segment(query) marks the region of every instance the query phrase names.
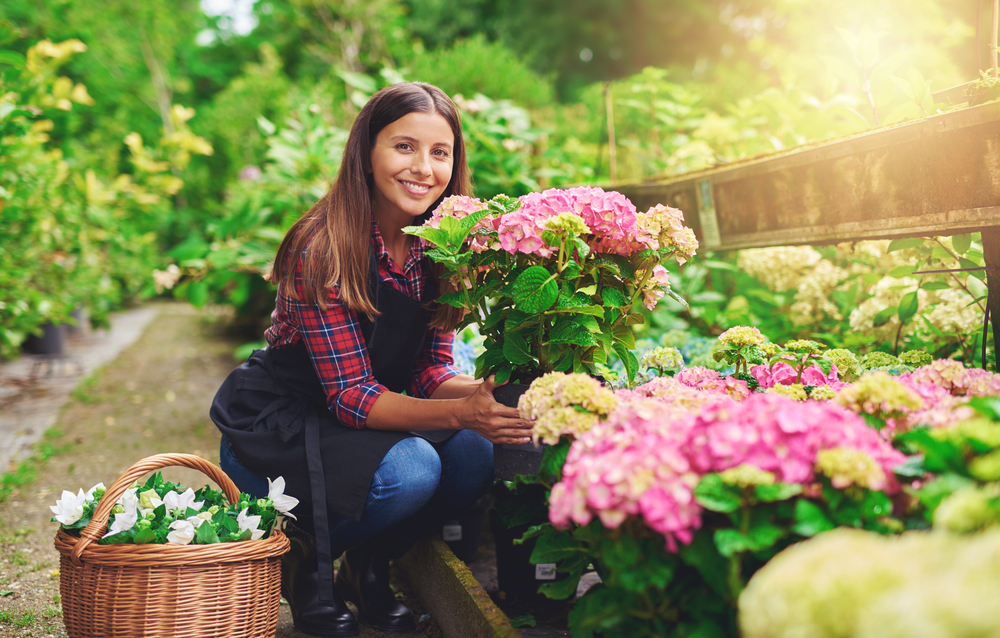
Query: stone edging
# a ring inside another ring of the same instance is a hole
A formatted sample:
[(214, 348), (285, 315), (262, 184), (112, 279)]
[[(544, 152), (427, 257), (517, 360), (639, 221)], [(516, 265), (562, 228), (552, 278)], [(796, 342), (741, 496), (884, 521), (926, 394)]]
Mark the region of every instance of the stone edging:
[(413, 547), (397, 564), (423, 604), (441, 628), (446, 638), (523, 638), (522, 633), (512, 626), (510, 620), (493, 602), (474, 577), (464, 562), (458, 559), (447, 545), (439, 539), (425, 539)]

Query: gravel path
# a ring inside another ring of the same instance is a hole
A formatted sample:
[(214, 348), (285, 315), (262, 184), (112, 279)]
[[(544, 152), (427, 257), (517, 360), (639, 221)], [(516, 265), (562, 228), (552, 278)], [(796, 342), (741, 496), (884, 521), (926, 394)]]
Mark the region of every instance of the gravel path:
[[(0, 418), (13, 419), (17, 414), (30, 415), (31, 425), (0, 422), (0, 453), (9, 469), (21, 468), (9, 477), (34, 479), (15, 487), (0, 505), (0, 638), (66, 637), (59, 602), (58, 554), (52, 544), (57, 528), (49, 509), (63, 489), (87, 489), (100, 481), (109, 486), (129, 465), (145, 457), (162, 452), (189, 452), (217, 464), (219, 435), (207, 414), (214, 392), (235, 364), (231, 354), (239, 343), (224, 335), (221, 321), (180, 303), (157, 303), (132, 312), (131, 322), (113, 321), (110, 333), (72, 341), (68, 358), (56, 364), (51, 379), (30, 381), (30, 359), (1, 367)], [(405, 583), (395, 582), (398, 592), (422, 619), (415, 634), (385, 634), (362, 628), (362, 638), (421, 636), (439, 638), (440, 630), (408, 593)], [(192, 470), (172, 468), (163, 471), (167, 479), (197, 488), (208, 482), (204, 475)], [(293, 629), (287, 605), (282, 605), (277, 638), (298, 638), (306, 635)], [(34, 437), (33, 455), (22, 463), (13, 462), (24, 456), (26, 436)]]

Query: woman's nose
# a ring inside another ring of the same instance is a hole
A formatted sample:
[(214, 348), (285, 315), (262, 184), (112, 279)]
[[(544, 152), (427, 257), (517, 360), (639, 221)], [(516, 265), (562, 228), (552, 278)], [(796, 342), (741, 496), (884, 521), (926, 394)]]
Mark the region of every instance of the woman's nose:
[(413, 156), (413, 160), (411, 164), (411, 172), (421, 175), (429, 173), (430, 171), (429, 165), (430, 159), (428, 154), (420, 153), (415, 153)]

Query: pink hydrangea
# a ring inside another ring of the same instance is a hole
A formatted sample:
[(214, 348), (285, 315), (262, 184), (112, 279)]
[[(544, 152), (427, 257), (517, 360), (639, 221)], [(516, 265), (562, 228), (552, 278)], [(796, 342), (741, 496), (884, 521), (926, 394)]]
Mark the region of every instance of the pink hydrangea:
[(965, 368), (960, 361), (948, 359), (938, 359), (927, 365), (923, 366), (912, 372), (900, 375), (900, 379), (906, 378), (922, 384), (932, 384), (943, 388), (953, 395), (960, 396), (1000, 396), (1000, 374), (993, 373), (977, 368)]
[[(457, 219), (465, 218), (471, 214), (485, 209), (488, 205), (476, 198), (455, 195), (445, 198), (434, 211), (426, 223), (429, 227), (440, 228), (441, 218), (450, 217)], [(500, 220), (491, 216), (487, 215), (476, 224), (469, 236), (470, 249), (475, 252), (481, 252), (495, 247), (496, 240), (495, 233)]]
[(637, 214), (636, 208), (626, 196), (615, 191), (605, 191), (598, 187), (576, 187), (564, 191), (573, 202), (573, 210), (581, 216), (593, 235), (591, 246), (593, 251), (628, 255), (635, 251), (650, 246), (638, 243)]
[(710, 392), (724, 393), (737, 400), (744, 400), (751, 394), (746, 382), (730, 376), (724, 378), (719, 372), (700, 366), (694, 366), (680, 371), (675, 377), (680, 383), (703, 391)]
[(654, 310), (658, 302), (665, 294), (665, 290), (669, 288), (669, 274), (665, 267), (661, 265), (656, 265), (653, 269), (652, 273), (643, 292), (644, 296), (644, 306), (651, 311)]
[(868, 456), (882, 471), (886, 478), (869, 487), (894, 494), (900, 491), (892, 470), (906, 459), (857, 415), (830, 402), (797, 402), (775, 394), (754, 394), (741, 404), (717, 393), (695, 413), (666, 401), (642, 398), (642, 394), (670, 396), (686, 392), (675, 386), (676, 380), (662, 378), (628, 394), (618, 393), (625, 401), (606, 420), (574, 442), (567, 457), (562, 480), (553, 487), (550, 498), (550, 521), (561, 529), (573, 522), (585, 526), (597, 515), (605, 526), (614, 529), (630, 516), (640, 516), (649, 527), (664, 535), (668, 550), (676, 553), (679, 543), (689, 543), (701, 523), (702, 510), (694, 498), (693, 490), (704, 475), (748, 465), (773, 474), (778, 481), (808, 485), (815, 483), (818, 453), (825, 450), (855, 451)]
[(921, 382), (922, 375), (914, 375), (910, 373), (905, 373), (895, 377), (895, 380), (918, 394), (922, 401), (922, 406), (907, 413), (904, 419), (905, 423), (892, 423), (893, 431), (886, 433), (891, 435), (898, 431), (903, 431), (919, 425), (925, 425), (931, 427), (950, 427), (973, 415), (975, 411), (966, 404), (966, 399), (952, 394), (944, 387), (932, 382)]
[[(789, 385), (797, 383), (797, 374), (795, 370), (789, 363), (779, 362), (772, 367), (767, 365), (758, 365), (750, 368), (750, 374), (755, 377), (761, 389), (768, 389), (778, 385)], [(818, 365), (811, 365), (803, 371), (800, 383), (804, 385), (827, 385), (837, 389), (843, 386), (839, 379), (839, 374), (835, 364), (831, 364), (831, 372), (826, 375)]]
[(571, 201), (559, 189), (551, 189), (540, 193), (530, 193), (520, 198), (521, 204), (519, 209), (501, 216), (498, 227), (498, 236), (502, 248), (510, 253), (532, 254), (546, 258), (554, 255), (554, 249), (546, 244), (542, 239), (542, 234), (545, 230), (544, 220), (564, 212), (573, 212)]
[[(813, 481), (816, 455), (821, 449), (844, 448), (856, 449), (868, 454), (880, 464), (888, 477), (892, 477), (892, 469), (906, 458), (885, 441), (856, 414), (838, 405), (828, 402), (797, 402), (780, 395), (767, 393), (753, 395), (737, 407), (718, 404), (704, 411), (696, 420), (692, 429), (688, 452), (694, 468), (701, 473), (718, 472), (747, 463), (774, 474), (779, 481), (790, 483), (808, 483)], [(886, 493), (895, 493), (900, 488), (893, 478), (887, 478)]]

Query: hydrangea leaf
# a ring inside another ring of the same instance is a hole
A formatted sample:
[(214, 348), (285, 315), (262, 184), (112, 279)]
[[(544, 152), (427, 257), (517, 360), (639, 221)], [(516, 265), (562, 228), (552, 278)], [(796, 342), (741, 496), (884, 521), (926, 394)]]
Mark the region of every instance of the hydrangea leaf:
[(919, 304), (918, 296), (915, 290), (904, 295), (898, 306), (898, 316), (901, 322), (905, 324), (916, 314)]
[(503, 345), (503, 354), (507, 361), (515, 365), (527, 364), (533, 360), (526, 341), (521, 335), (515, 333), (506, 335)]
[(811, 537), (834, 528), (834, 524), (818, 505), (806, 499), (800, 499), (795, 503), (794, 519), (794, 523), (791, 528), (793, 532), (802, 536)]
[(682, 561), (696, 569), (715, 593), (724, 598), (729, 598), (727, 582), (728, 563), (719, 553), (718, 549), (706, 530), (702, 530), (695, 534), (691, 543), (687, 545), (681, 545), (679, 553)]
[(557, 301), (559, 294), (558, 285), (552, 275), (544, 268), (540, 266), (531, 266), (518, 276), (514, 284), (512, 297), (516, 307), (520, 310), (529, 313), (540, 313), (551, 307)]
[(764, 502), (773, 502), (786, 500), (802, 492), (802, 487), (798, 484), (777, 483), (769, 485), (758, 485), (755, 489), (755, 493), (758, 500)]
[(552, 330), (549, 336), (549, 343), (558, 344), (569, 344), (584, 347), (589, 347), (599, 345), (593, 333), (581, 322), (574, 318), (565, 318), (560, 320)]
[(601, 294), (603, 301), (605, 307), (620, 307), (624, 306), (626, 301), (623, 293), (618, 288), (606, 287), (602, 289)]
[(713, 539), (720, 554), (724, 557), (729, 557), (737, 553), (748, 551), (752, 549), (752, 543), (749, 538), (737, 530), (729, 528), (715, 530)]
[(734, 486), (725, 484), (719, 474), (713, 473), (704, 476), (695, 489), (694, 494), (697, 502), (707, 509), (718, 512), (727, 513), (735, 511), (740, 507), (742, 501), (739, 489)]

